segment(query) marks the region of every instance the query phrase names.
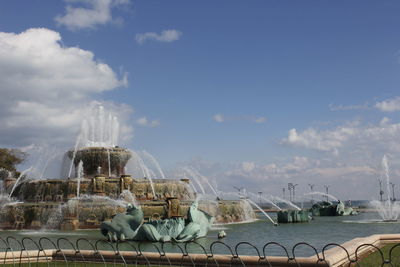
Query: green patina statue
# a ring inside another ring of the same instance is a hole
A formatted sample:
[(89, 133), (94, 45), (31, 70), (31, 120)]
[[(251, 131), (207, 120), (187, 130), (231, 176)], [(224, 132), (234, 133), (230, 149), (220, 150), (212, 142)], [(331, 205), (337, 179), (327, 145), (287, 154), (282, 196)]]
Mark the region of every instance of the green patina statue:
[(155, 220), (144, 223), (143, 220), (143, 212), (140, 207), (138, 208), (131, 204), (128, 204), (126, 212), (118, 214), (110, 221), (103, 222), (100, 227), (103, 235), (107, 237), (110, 241), (127, 240), (161, 242), (175, 241), (176, 242), (185, 242), (206, 236), (214, 219), (213, 217), (205, 212), (198, 209), (198, 203), (194, 201), (188, 211), (187, 218), (178, 217), (161, 220)]
[(315, 204), (312, 207), (310, 211), (311, 211), (313, 216), (340, 216), (357, 215), (358, 213), (351, 207), (350, 206), (346, 207), (344, 203), (339, 200), (337, 204), (333, 204), (333, 203), (327, 201), (323, 201)]

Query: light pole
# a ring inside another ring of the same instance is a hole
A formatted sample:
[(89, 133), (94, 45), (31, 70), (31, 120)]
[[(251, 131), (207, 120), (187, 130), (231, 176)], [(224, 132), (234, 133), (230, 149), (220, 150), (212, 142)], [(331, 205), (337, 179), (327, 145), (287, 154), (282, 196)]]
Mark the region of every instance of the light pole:
[(292, 192), (291, 194), (293, 187), (293, 183), (288, 183), (289, 196), (289, 200), (292, 201)]
[(392, 185), (392, 200), (393, 202), (396, 201), (394, 190), (395, 184), (391, 182), (390, 183), (391, 187)]
[(292, 184), (293, 194), (293, 203), (295, 200), (295, 187), (299, 185), (298, 184), (294, 184), (293, 186)]
[(261, 200), (262, 192), (258, 192), (259, 196), (259, 203), (261, 207)]
[(234, 186), (232, 187), (234, 188), (239, 191), (238, 192), (239, 197), (245, 197), (245, 194), (242, 194), (242, 189), (243, 191), (244, 187), (239, 187), (241, 188)]
[(328, 202), (329, 188), (331, 186), (327, 185), (324, 185), (324, 187), (326, 191), (327, 196), (326, 197), (326, 201)]
[(378, 178), (379, 186), (380, 201), (382, 202), (383, 201), (383, 197), (384, 191), (382, 189), (382, 184), (383, 180), (380, 178)]
[[(308, 184), (310, 188), (311, 193), (313, 193), (313, 191), (315, 184)], [(313, 195), (311, 195), (311, 202), (313, 203), (314, 202)]]
[(282, 188), (283, 195), (283, 199), (285, 199), (285, 188)]

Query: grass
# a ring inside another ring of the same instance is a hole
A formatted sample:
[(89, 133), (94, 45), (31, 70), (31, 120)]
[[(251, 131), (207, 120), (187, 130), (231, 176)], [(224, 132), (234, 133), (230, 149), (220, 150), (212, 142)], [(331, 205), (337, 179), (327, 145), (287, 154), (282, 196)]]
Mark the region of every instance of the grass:
[[(359, 265), (357, 266), (363, 266), (361, 267), (367, 266), (367, 267), (388, 266), (395, 266), (400, 267), (400, 246), (395, 244), (388, 244), (381, 248), (380, 247), (380, 251), (376, 251), (370, 254), (358, 261)], [(383, 264), (385, 260), (389, 260), (391, 264), (387, 264), (383, 265)], [(391, 256), (390, 254), (389, 256), (391, 248), (392, 250)], [(382, 254), (380, 252), (381, 250)], [(383, 260), (382, 258), (383, 255)]]
[[(22, 263), (21, 265), (17, 262), (14, 264), (8, 264), (2, 265), (0, 266), (9, 267), (20, 267), (18, 266), (25, 267), (88, 267), (92, 266), (115, 267), (122, 267), (126, 265), (118, 263), (107, 263), (106, 264), (102, 263), (98, 263), (88, 262), (89, 263), (71, 262), (66, 263), (64, 262), (58, 262), (38, 263), (34, 262), (28, 263)], [(126, 266), (130, 267), (148, 267), (148, 265), (143, 265), (127, 264)], [(153, 265), (156, 266), (160, 266), (158, 265)]]

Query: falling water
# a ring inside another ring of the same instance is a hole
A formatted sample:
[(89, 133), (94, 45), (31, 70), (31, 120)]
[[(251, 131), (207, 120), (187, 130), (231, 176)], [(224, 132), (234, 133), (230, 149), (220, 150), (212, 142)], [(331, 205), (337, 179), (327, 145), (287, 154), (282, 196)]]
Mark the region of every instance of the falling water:
[(81, 160), (78, 165), (77, 172), (77, 199), (79, 199), (80, 195), (80, 188), (81, 180), (83, 176), (83, 163)]
[(24, 175), (30, 171), (31, 171), (32, 167), (31, 167), (27, 169), (21, 172), (21, 173), (17, 179), (9, 195), (9, 197), (10, 199), (14, 191), (17, 186), (18, 184), (19, 186), (20, 181), (24, 176)]
[(261, 212), (275, 225), (277, 225), (277, 223), (273, 221), (273, 219), (260, 207), (254, 202), (250, 199), (247, 198), (246, 201), (247, 201), (254, 206)]
[(154, 197), (156, 196), (155, 193), (153, 182), (151, 176), (151, 174), (149, 170), (145, 165), (143, 161), (139, 156), (138, 158), (139, 166), (141, 166), (143, 172), (144, 172), (146, 179), (147, 177), (150, 183), (151, 189)]
[(46, 171), (48, 166), (51, 161), (59, 155), (60, 155), (60, 153), (57, 153), (53, 154), (50, 158), (49, 156), (43, 167), (40, 177), (40, 179), (43, 179), (45, 171)]
[(193, 190), (193, 192), (197, 194), (198, 192), (193, 184), (194, 183), (190, 183), (190, 185)]
[(213, 193), (214, 195), (218, 197), (218, 193), (217, 192), (214, 188), (210, 183), (207, 177), (206, 177), (202, 175), (197, 172), (196, 172), (199, 176), (200, 177), (201, 177), (203, 181), (207, 182), (206, 183), (209, 187)]
[(397, 221), (400, 215), (400, 206), (397, 201), (392, 203), (390, 199), (390, 185), (389, 168), (388, 161), (386, 155), (384, 155), (382, 161), (382, 166), (387, 185), (388, 198), (385, 202), (377, 201), (373, 201), (372, 200), (371, 205), (375, 207), (383, 221)]
[(110, 157), (111, 159), (110, 153), (110, 149), (107, 149), (108, 166), (108, 171), (109, 175), (107, 176), (111, 177), (111, 162)]
[(119, 128), (119, 124), (118, 119), (110, 114), (105, 114), (103, 105), (99, 105), (97, 111), (88, 118), (82, 122), (81, 131), (80, 135), (82, 136), (82, 144), (87, 147), (114, 147), (118, 144)]
[(320, 192), (312, 192), (304, 194), (305, 196), (310, 195), (315, 195), (324, 196), (332, 199), (333, 200), (338, 202), (339, 200), (334, 196), (326, 193)]
[(203, 187), (199, 181), (197, 176), (194, 174), (192, 170), (187, 167), (184, 167), (183, 170), (189, 174), (193, 179), (199, 187), (203, 195), (204, 193), (205, 195), (205, 191)]
[(143, 177), (147, 178), (149, 181), (154, 198), (155, 196), (155, 192), (154, 185), (152, 179), (153, 176), (154, 178), (154, 174), (155, 173), (148, 169), (143, 160), (135, 151), (131, 150), (132, 160), (134, 160), (136, 164), (135, 163), (136, 168), (137, 166), (139, 167), (141, 172), (142, 172)]
[(142, 150), (142, 155), (149, 159), (153, 164), (156, 168), (160, 175), (162, 179), (165, 179), (165, 177), (164, 173), (161, 168), (158, 162), (151, 154), (144, 150), (143, 152)]
[(260, 197), (262, 199), (267, 202), (271, 204), (276, 208), (279, 210), (282, 210), (279, 206), (275, 204), (272, 200), (262, 196), (261, 197), (256, 195), (257, 194), (251, 193), (249, 194), (254, 198)]
[(120, 199), (128, 203), (134, 204), (133, 205), (137, 208), (141, 207), (140, 206), (139, 202), (136, 199), (135, 195), (133, 194), (128, 190), (123, 190), (120, 195), (119, 198)]
[(387, 187), (388, 197), (387, 201), (388, 209), (391, 210), (390, 191), (390, 187), (389, 170), (388, 161), (386, 155), (384, 155), (382, 159), (382, 166), (386, 180)]
[(79, 135), (76, 140), (76, 141), (74, 149), (72, 158), (70, 167), (68, 175), (68, 177), (71, 177), (72, 170), (74, 163), (75, 158), (79, 143), (80, 143), (81, 135)]
[(302, 209), (293, 203), (287, 200), (283, 199), (279, 197), (273, 196), (271, 196), (272, 198), (277, 200), (278, 201), (282, 202), (298, 210), (300, 210)]

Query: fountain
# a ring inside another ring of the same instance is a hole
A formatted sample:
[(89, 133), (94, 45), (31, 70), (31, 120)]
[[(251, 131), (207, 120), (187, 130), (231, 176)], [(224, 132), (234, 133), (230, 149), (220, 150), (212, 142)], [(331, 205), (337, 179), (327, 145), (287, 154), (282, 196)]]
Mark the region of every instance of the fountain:
[[(214, 194), (210, 201), (199, 201), (199, 209), (206, 211), (216, 218), (216, 223), (235, 222), (250, 218), (256, 218), (253, 211), (244, 211), (243, 200), (216, 200), (217, 193), (208, 181), (195, 170), (191, 170), (181, 179), (167, 179), (153, 156), (147, 152), (143, 153), (144, 157), (150, 161), (161, 177), (157, 178), (152, 170), (147, 167), (139, 155), (134, 151), (118, 146), (119, 124), (118, 119), (110, 114), (106, 114), (101, 105), (95, 114), (83, 121), (81, 131), (77, 138), (73, 149), (66, 152), (64, 166), (69, 166), (65, 178), (53, 179), (43, 179), (43, 170), (39, 175), (41, 179), (25, 178), (30, 169), (22, 172), (19, 178), (3, 177), (3, 189), (8, 195), (7, 201), (14, 204), (3, 205), (3, 210), (0, 214), (0, 229), (15, 229), (15, 218), (18, 212), (18, 228), (32, 229), (53, 227), (65, 230), (98, 228), (102, 221), (109, 220), (118, 213), (124, 212), (127, 203), (137, 202), (136, 206), (140, 206), (145, 220), (185, 216), (197, 194), (193, 190), (194, 186), (188, 176), (202, 188), (200, 180), (209, 186)], [(125, 172), (131, 168), (132, 161), (136, 165), (135, 169), (140, 169), (141, 173), (131, 176)], [(122, 194), (128, 200), (120, 200)], [(45, 164), (47, 169), (48, 160)]]
[(386, 201), (371, 201), (371, 205), (377, 210), (381, 218), (384, 222), (391, 222), (398, 221), (400, 213), (400, 206), (398, 202), (392, 201), (391, 200), (389, 195), (390, 189), (390, 183), (389, 168), (388, 161), (386, 155), (384, 155), (382, 159), (382, 163), (383, 175), (385, 178), (386, 183), (387, 187), (388, 197)]
[(313, 205), (310, 210), (311, 211), (313, 216), (339, 216), (356, 215), (357, 213), (353, 208), (349, 206), (347, 208), (344, 204), (344, 203), (339, 200), (334, 196), (326, 193), (320, 192), (313, 192), (305, 194), (305, 196), (311, 195), (315, 195), (324, 196), (328, 198), (330, 198), (337, 202), (337, 204), (335, 204), (327, 200), (325, 201), (321, 201), (314, 204)]

